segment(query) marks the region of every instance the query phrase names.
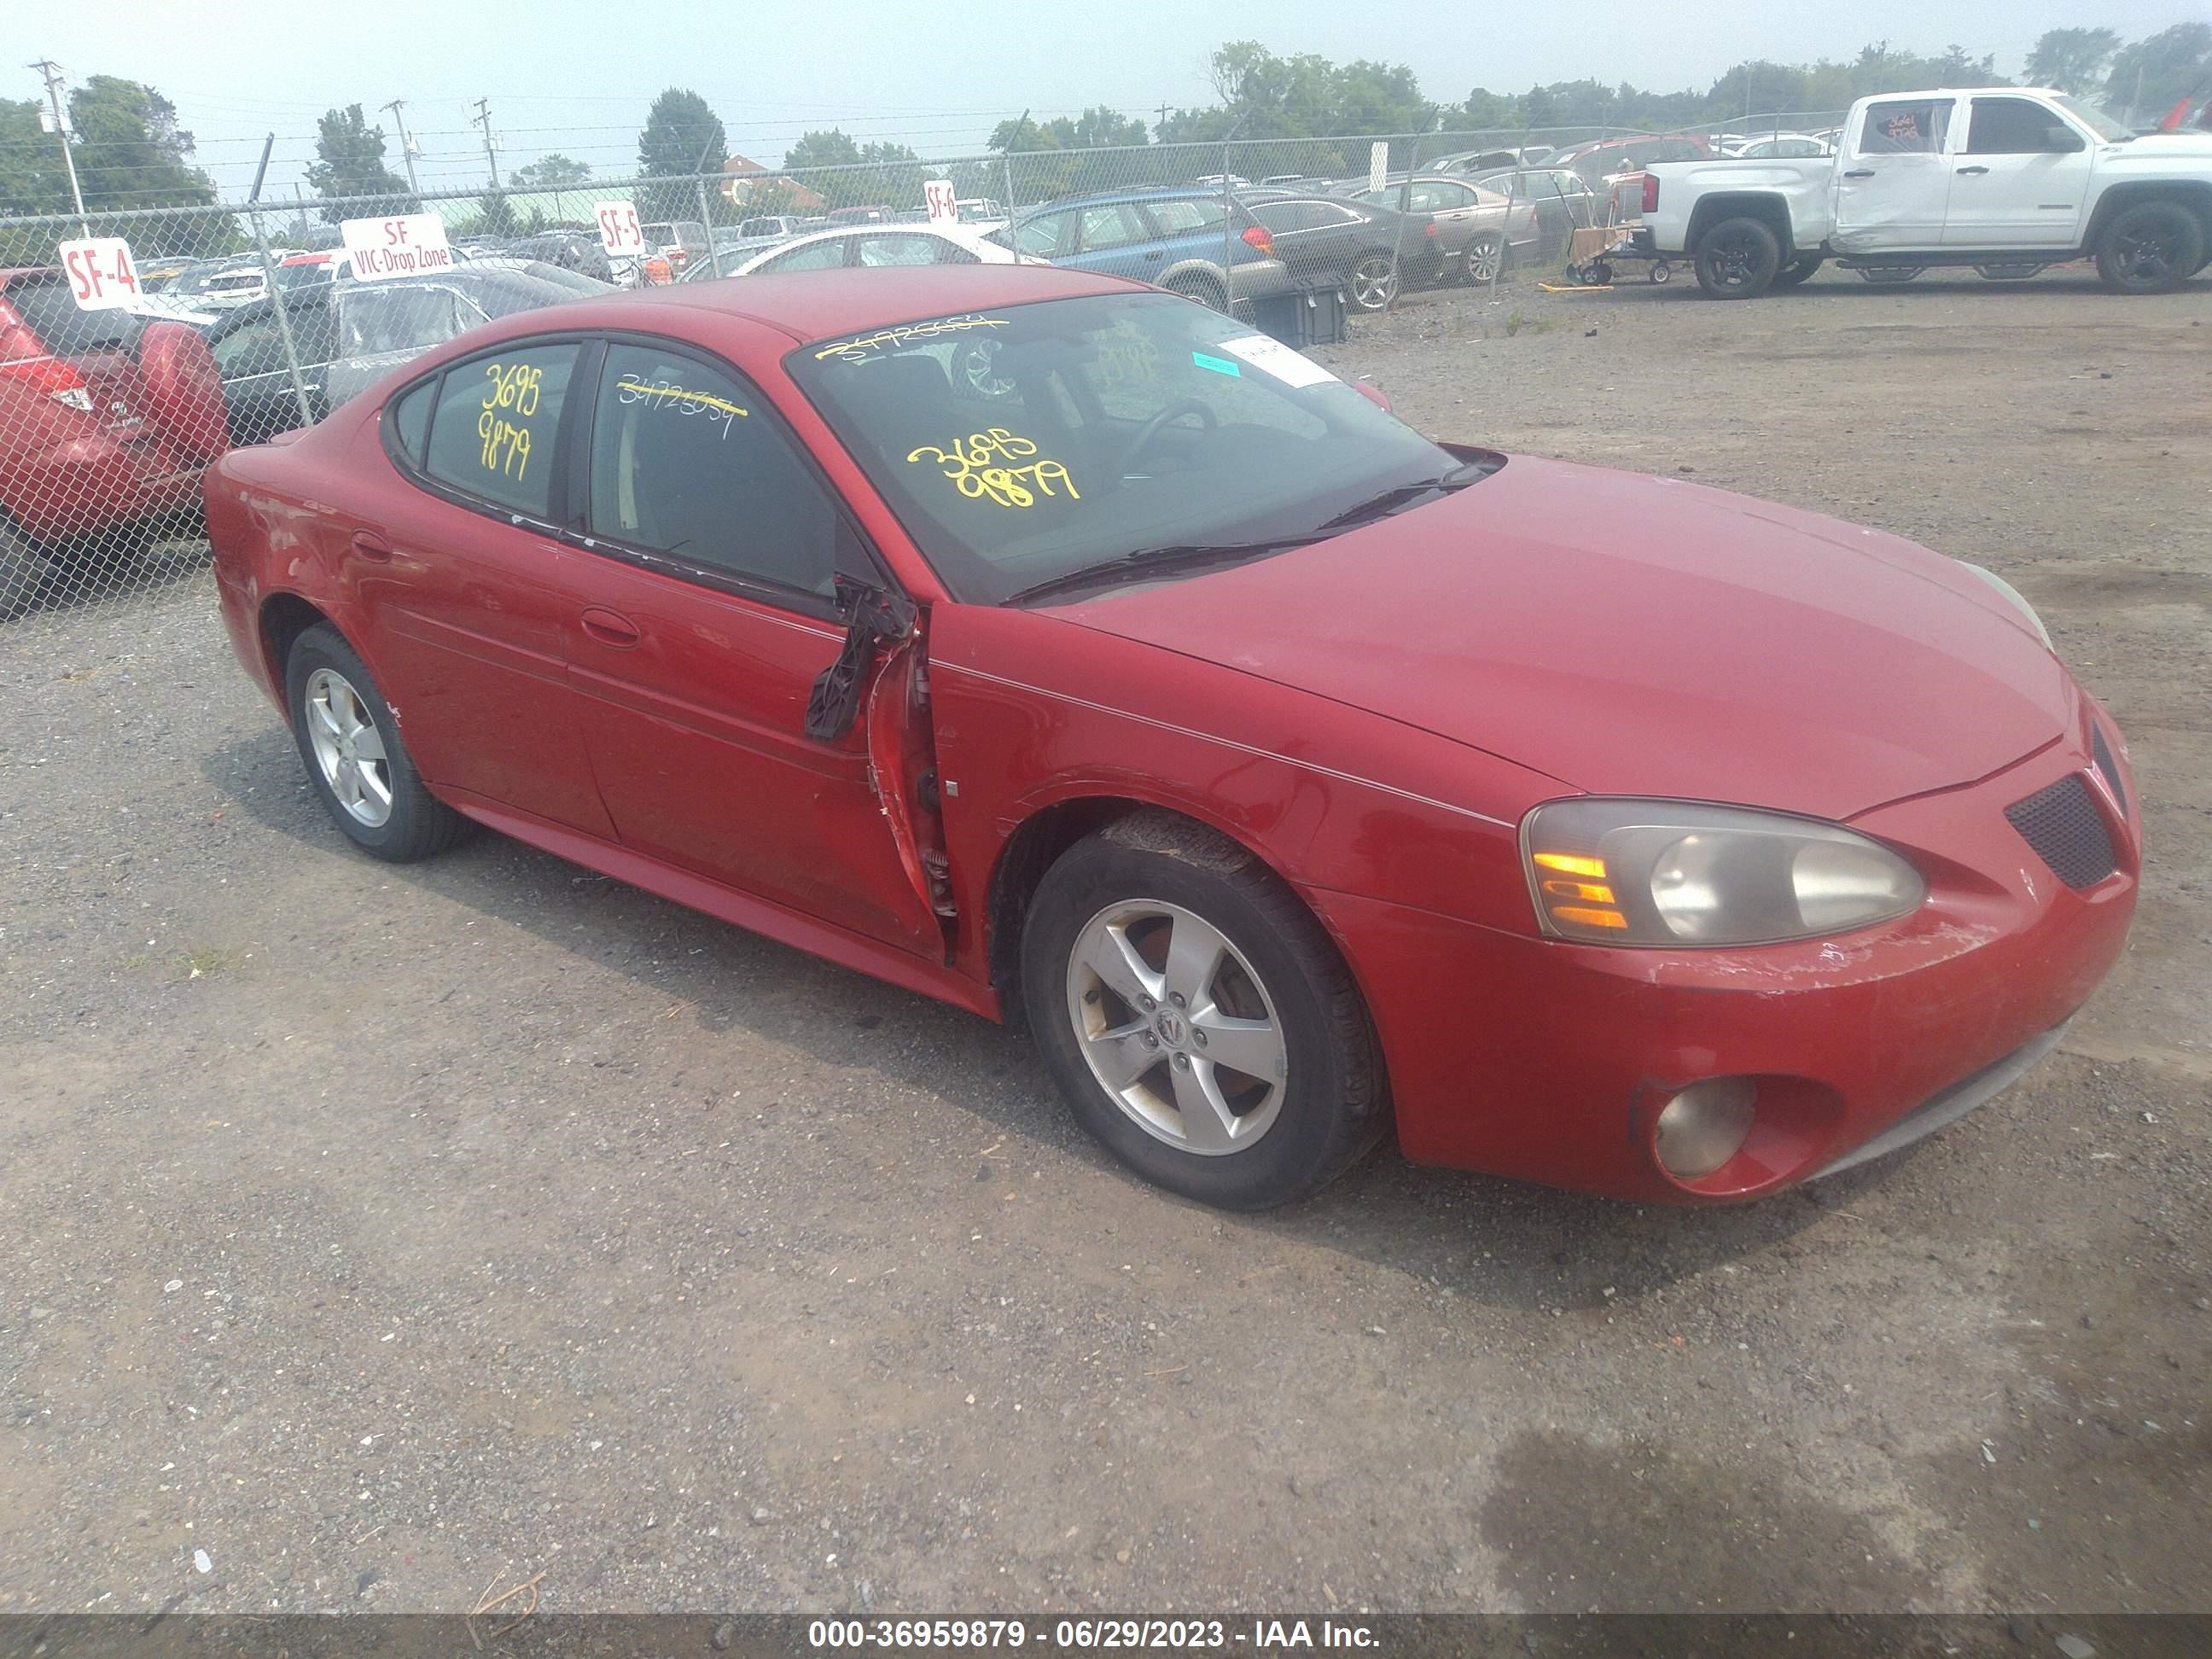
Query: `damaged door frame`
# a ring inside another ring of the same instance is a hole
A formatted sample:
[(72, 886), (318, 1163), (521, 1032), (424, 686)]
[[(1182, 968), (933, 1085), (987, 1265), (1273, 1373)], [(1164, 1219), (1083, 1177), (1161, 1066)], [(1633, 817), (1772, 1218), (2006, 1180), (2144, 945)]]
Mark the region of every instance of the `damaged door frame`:
[(927, 612), (901, 592), (839, 574), (835, 582), (837, 605), (848, 618), (845, 641), (836, 659), (817, 678), (805, 714), (806, 736), (820, 743), (837, 743), (860, 720), (871, 784), (910, 887), (940, 932), (945, 967), (955, 965), (958, 920), (944, 834), (927, 670)]

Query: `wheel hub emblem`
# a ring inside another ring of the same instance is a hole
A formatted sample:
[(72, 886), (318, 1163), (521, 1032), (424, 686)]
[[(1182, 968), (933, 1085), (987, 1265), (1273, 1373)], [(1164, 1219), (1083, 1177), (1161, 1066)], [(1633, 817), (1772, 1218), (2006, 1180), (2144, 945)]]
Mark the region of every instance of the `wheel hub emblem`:
[(1155, 1028), (1162, 1042), (1171, 1048), (1181, 1047), (1185, 1038), (1186, 1031), (1183, 1020), (1174, 1013), (1163, 1010), (1156, 1018)]

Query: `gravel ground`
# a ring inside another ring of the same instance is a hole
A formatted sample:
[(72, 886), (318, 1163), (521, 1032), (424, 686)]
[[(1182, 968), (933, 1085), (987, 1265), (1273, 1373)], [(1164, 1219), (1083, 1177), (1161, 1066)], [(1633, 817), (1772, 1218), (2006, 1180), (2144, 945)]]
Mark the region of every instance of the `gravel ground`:
[(203, 575), (184, 559), (147, 596), (64, 603), (0, 630), (0, 1609), (467, 1610), (493, 1580), (540, 1574), (546, 1609), (2179, 1609), (2212, 1606), (2207, 1103), (2212, 1066), (2205, 605), (2212, 595), (2212, 289), (2124, 302), (2063, 271), (2016, 287), (1927, 280), (1900, 292), (1826, 273), (1791, 295), (1724, 306), (1672, 289), (1419, 299), (1320, 356), (1378, 381), (1435, 434), (1670, 473), (1868, 520), (1998, 568), (2042, 606), (2062, 650), (2129, 731), (2148, 810), (2150, 860), (2135, 945), (2057, 1055), (2002, 1098), (1917, 1152), (1817, 1189), (1725, 1212), (1644, 1209), (1376, 1158), (1313, 1203), (1257, 1219), (1218, 1216), (1138, 1185), (1072, 1129), (1024, 1044), (976, 1021), (736, 932), (496, 837), (402, 871), (351, 855), (308, 794), (279, 721), (231, 664)]

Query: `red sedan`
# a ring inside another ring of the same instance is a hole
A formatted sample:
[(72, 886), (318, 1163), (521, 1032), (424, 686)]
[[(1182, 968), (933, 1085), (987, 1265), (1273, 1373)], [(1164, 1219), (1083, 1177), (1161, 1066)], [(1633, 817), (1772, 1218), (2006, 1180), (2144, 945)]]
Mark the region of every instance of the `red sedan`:
[(2120, 734), (2060, 664), (2027, 604), (1995, 577), (1882, 533), (1689, 484), (1428, 441), (1298, 355), (1200, 305), (1115, 279), (1038, 267), (929, 267), (765, 277), (592, 301), (502, 320), (451, 343), (296, 439), (233, 453), (210, 472), (209, 513), (224, 613), (240, 659), (283, 709), (338, 829), (378, 858), (422, 858), (477, 823), (862, 971), (1029, 1028), (1085, 1127), (1149, 1178), (1210, 1203), (1254, 1208), (1311, 1193), (1392, 1129), (1408, 1156), (1631, 1197), (1711, 1202), (1765, 1194), (1903, 1145), (1996, 1091), (2046, 1050), (2122, 950), (2136, 895), (2140, 822)]

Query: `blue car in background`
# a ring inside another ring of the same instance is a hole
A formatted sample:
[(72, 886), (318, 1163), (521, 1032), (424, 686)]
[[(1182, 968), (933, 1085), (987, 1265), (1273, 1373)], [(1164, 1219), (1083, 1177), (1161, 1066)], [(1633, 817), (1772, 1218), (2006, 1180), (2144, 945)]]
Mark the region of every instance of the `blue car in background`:
[(1219, 190), (1188, 185), (1104, 192), (1052, 201), (1018, 216), (1010, 231), (1016, 250), (1062, 265), (1147, 282), (1220, 309), (1291, 293), (1297, 287), (1268, 232), (1240, 201), (1227, 204), (1234, 217), (1224, 231), (1224, 204)]

